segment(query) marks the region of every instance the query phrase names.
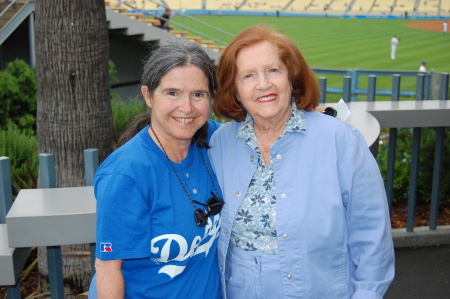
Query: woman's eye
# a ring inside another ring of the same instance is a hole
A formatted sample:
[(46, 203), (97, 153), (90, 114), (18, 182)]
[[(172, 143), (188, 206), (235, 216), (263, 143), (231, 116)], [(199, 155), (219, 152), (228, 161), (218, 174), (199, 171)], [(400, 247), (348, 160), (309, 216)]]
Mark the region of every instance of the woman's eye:
[(200, 92), (196, 93), (194, 93), (193, 96), (194, 100), (201, 100), (205, 98), (206, 98), (207, 94), (206, 96), (206, 93)]
[(243, 79), (244, 77), (244, 80), (253, 78), (254, 77), (254, 73), (250, 73), (245, 75), (244, 75)]

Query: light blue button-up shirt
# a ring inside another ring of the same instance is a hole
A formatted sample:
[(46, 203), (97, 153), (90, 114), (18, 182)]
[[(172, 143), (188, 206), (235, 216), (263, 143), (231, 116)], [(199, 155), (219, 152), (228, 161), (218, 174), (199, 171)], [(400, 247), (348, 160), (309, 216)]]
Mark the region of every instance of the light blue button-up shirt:
[[(270, 165), (266, 166), (258, 145), (254, 129), (254, 123), (252, 117), (248, 114), (243, 124), (238, 131), (236, 137), (244, 139), (246, 144), (257, 154), (258, 158), (257, 168), (252, 178), (244, 199), (239, 208), (237, 217), (235, 219), (230, 240), (233, 245), (247, 251), (257, 251), (261, 253), (274, 255), (278, 253), (276, 225), (276, 187), (275, 174), (271, 160)], [(291, 113), (283, 132), (276, 142), (285, 136), (287, 132), (305, 133), (305, 129), (303, 116), (303, 112), (296, 109), (295, 103), (293, 103)], [(282, 158), (278, 154), (277, 159)]]
[[(337, 119), (313, 111), (304, 113), (306, 130), (305, 134), (289, 132), (272, 146), (270, 156), (275, 174), (276, 190), (277, 240), (285, 298), (348, 298), (361, 299), (382, 298), (394, 276), (394, 255), (389, 216), (384, 186), (378, 167), (362, 136), (354, 127)], [(225, 204), (222, 211), (222, 226), (219, 241), (219, 262), (222, 286), (225, 286), (225, 262), (234, 221), (242, 201), (245, 196), (258, 163), (257, 154), (240, 138), (236, 138), (236, 133), (244, 122), (233, 121), (221, 126), (214, 134), (211, 140), (210, 158), (224, 196)]]

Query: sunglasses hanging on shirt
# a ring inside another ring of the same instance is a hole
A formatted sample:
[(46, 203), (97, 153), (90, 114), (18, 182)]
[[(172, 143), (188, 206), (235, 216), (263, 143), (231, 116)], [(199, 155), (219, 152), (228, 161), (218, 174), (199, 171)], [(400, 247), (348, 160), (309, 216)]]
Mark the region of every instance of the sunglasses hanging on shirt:
[[(207, 203), (206, 205), (192, 199), (187, 191), (174, 166), (172, 162), (169, 158), (158, 137), (152, 127), (151, 125), (150, 128), (157, 140), (162, 150), (166, 156), (184, 191), (188, 198), (194, 208), (194, 219), (197, 226), (203, 227), (207, 224), (209, 216), (213, 216), (217, 215), (221, 211), (224, 201), (219, 197), (212, 192), (211, 193), (212, 197), (208, 199)], [(216, 193), (219, 194), (217, 190), (208, 167), (201, 152), (197, 145), (196, 147), (198, 152), (201, 158), (209, 177), (212, 184)], [(206, 211), (195, 207), (194, 203), (204, 207), (208, 210)]]

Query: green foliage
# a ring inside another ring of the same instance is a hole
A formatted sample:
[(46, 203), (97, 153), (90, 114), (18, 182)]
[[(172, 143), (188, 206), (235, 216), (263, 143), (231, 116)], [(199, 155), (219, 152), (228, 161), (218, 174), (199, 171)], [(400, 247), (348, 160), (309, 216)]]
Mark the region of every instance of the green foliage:
[(4, 71), (0, 71), (0, 128), (4, 128), (11, 122), (17, 125), (20, 129), (33, 131), (35, 130), (36, 98), (37, 87), (36, 80), (35, 70), (27, 65), (28, 64), (21, 60), (16, 60), (9, 63)]
[[(410, 175), (412, 159), (412, 151), (413, 129), (398, 129), (396, 150), (393, 191), (392, 202), (407, 201), (409, 197), (410, 181)], [(430, 202), (431, 196), (434, 166), (435, 147), (436, 139), (436, 130), (433, 128), (422, 128), (421, 133), (421, 137), (419, 161), (417, 189), (416, 196), (419, 202)], [(444, 154), (442, 164), (442, 173), (440, 187), (440, 197), (441, 201), (450, 201), (450, 172), (447, 170), (450, 169), (450, 157)], [(380, 145), (377, 160), (384, 178), (386, 177), (389, 144), (386, 138)], [(446, 138), (444, 148), (448, 150), (450, 147), (450, 140)], [(445, 133), (446, 137), (450, 133), (450, 128), (446, 128)]]
[(143, 100), (136, 99), (131, 99), (127, 102), (124, 101), (117, 96), (111, 98), (113, 116), (114, 128), (114, 139), (117, 143), (118, 137), (124, 132), (128, 125), (133, 119), (137, 115), (147, 110), (147, 106)]
[(36, 188), (36, 178), (38, 174), (38, 149), (36, 136), (28, 130), (21, 130), (16, 124), (10, 123), (4, 129), (0, 129), (0, 156), (4, 156), (9, 157), (11, 169), (11, 177), (14, 193), (15, 195), (21, 188)]

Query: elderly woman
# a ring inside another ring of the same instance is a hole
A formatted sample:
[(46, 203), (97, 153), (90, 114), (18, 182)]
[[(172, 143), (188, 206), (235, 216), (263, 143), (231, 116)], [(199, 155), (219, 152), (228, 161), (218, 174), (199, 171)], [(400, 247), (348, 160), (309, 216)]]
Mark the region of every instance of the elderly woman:
[(215, 69), (201, 46), (190, 42), (168, 42), (160, 46), (150, 57), (144, 68), (141, 91), (149, 110), (127, 131), (122, 140), (123, 144), (103, 162), (96, 173), (94, 190), (97, 201), (96, 252), (96, 277), (91, 285), (89, 298), (222, 298), (217, 261), (217, 240), (221, 223), (220, 211), (223, 203), (219, 187), (206, 154), (209, 137), (217, 127), (216, 123), (208, 120), (211, 100), (216, 88)]
[(360, 133), (349, 124), (314, 110), (319, 101), (319, 92), (315, 77), (299, 50), (287, 37), (264, 25), (257, 25), (243, 31), (234, 38), (222, 55), (218, 67), (218, 88), (213, 105), (214, 112), (220, 117), (233, 119), (220, 127), (213, 135), (209, 154), (225, 199), (219, 243), (219, 263), (223, 290), (225, 298), (321, 298), (382, 298), (394, 276), (394, 255), (389, 216), (383, 182), (376, 163)]

